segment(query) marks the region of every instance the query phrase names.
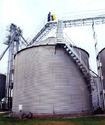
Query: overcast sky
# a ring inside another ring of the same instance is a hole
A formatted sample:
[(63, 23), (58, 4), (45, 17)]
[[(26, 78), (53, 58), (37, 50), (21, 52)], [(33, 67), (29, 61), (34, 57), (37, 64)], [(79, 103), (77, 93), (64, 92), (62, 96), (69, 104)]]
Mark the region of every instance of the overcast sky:
[[(23, 34), (25, 38), (29, 41), (33, 38), (38, 31), (47, 21), (47, 15), (49, 11), (56, 14), (58, 20), (59, 19), (69, 19), (74, 16), (75, 18), (76, 16), (74, 15), (83, 15), (81, 16), (92, 15), (92, 17), (95, 13), (97, 15), (104, 14), (105, 12), (105, 0), (0, 0), (0, 55), (5, 48), (7, 46), (2, 43), (6, 41), (6, 37), (8, 34), (7, 30), (10, 23), (14, 23), (18, 26), (23, 30)], [(92, 30), (91, 26), (85, 27), (87, 26), (83, 27), (76, 27), (70, 28), (65, 30), (66, 34), (74, 41), (76, 45), (88, 51), (90, 54), (91, 59), (90, 60), (92, 69), (95, 71), (96, 71), (95, 57), (94, 51), (94, 44)], [(104, 43), (105, 35), (105, 25), (104, 25), (95, 26), (98, 42), (98, 50), (100, 50), (105, 47), (105, 41)], [(4, 57), (2, 61), (0, 61), (0, 72), (2, 73), (6, 73), (7, 60), (6, 56), (7, 58), (8, 52)]]

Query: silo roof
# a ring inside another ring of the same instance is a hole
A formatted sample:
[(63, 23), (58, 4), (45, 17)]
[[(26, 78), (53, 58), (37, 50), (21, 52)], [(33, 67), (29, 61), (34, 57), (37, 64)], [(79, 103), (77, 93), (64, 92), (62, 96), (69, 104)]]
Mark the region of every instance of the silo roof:
[(0, 75), (7, 76), (4, 74), (0, 73)]
[[(28, 49), (41, 46), (55, 46), (57, 44), (65, 44), (65, 42), (58, 43), (57, 39), (55, 38), (57, 37), (48, 37), (48, 38), (42, 41), (39, 41), (34, 44), (36, 45), (30, 46), (21, 50), (17, 52), (17, 54), (20, 53), (20, 52), (25, 50)], [(86, 52), (89, 57), (89, 53), (85, 50), (79, 47), (75, 46), (73, 46), (73, 47), (81, 50), (85, 52), (85, 54)]]
[(98, 58), (98, 57), (102, 52), (103, 51), (105, 50), (105, 46), (103, 49), (99, 51), (97, 55), (97, 60)]

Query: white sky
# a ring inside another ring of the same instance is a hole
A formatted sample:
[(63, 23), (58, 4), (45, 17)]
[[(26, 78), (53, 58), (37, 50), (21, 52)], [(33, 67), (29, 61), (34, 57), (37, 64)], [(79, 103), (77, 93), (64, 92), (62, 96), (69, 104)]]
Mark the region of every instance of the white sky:
[[(0, 55), (5, 48), (7, 46), (2, 43), (5, 42), (6, 38), (6, 37), (8, 34), (7, 29), (11, 22), (17, 25), (18, 26), (20, 26), (23, 31), (23, 34), (24, 36), (28, 41), (32, 39), (42, 26), (46, 23), (47, 19), (47, 15), (49, 11), (56, 14), (58, 20), (59, 19), (69, 19), (72, 17), (71, 16), (80, 14), (86, 16), (85, 13), (88, 13), (95, 12), (91, 10), (96, 10), (95, 13), (96, 15), (101, 13), (104, 14), (105, 12), (105, 0), (0, 0)], [(67, 29), (66, 28), (66, 32), (70, 38), (74, 41), (77, 46), (81, 47), (86, 50), (90, 53), (90, 57), (91, 66), (94, 71), (96, 71), (94, 51), (94, 43), (92, 35), (92, 30), (90, 26), (88, 27), (84, 26), (86, 27), (75, 27)], [(99, 50), (100, 50), (105, 47), (105, 41), (104, 43), (105, 35), (105, 25), (101, 25), (99, 26), (95, 26), (96, 30), (98, 42), (98, 46)], [(7, 55), (9, 54), (6, 54), (3, 59), (4, 60), (0, 61), (0, 72), (2, 73), (6, 73)]]

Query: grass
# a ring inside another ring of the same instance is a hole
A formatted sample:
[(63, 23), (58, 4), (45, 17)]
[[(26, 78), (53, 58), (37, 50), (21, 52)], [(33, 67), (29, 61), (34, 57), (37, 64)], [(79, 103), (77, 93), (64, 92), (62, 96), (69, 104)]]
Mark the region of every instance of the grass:
[(62, 119), (58, 118), (60, 119), (56, 118), (40, 119), (33, 119), (21, 120), (14, 118), (9, 118), (5, 117), (5, 116), (4, 114), (0, 114), (0, 125), (105, 125), (105, 117), (87, 117), (75, 118), (69, 119), (71, 118), (64, 118)]

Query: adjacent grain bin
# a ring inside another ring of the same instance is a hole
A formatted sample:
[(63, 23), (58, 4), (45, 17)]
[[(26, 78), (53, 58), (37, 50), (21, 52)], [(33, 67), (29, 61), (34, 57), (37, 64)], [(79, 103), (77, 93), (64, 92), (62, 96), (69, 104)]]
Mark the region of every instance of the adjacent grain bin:
[[(56, 38), (51, 37), (51, 38), (46, 39), (45, 41), (39, 42), (35, 46), (24, 49), (18, 52), (15, 57), (15, 79), (14, 83), (13, 104), (13, 112), (19, 113), (19, 105), (22, 105), (22, 108), (23, 112), (31, 112), (38, 115), (43, 115), (47, 114), (51, 115), (66, 114), (70, 114), (87, 113), (91, 112), (91, 98), (90, 91), (89, 91), (87, 83), (83, 75), (68, 53), (64, 50), (63, 45), (63, 43), (57, 45), (57, 43)], [(82, 49), (75, 47), (76, 50), (81, 57), (81, 58), (88, 67), (88, 60), (89, 56), (87, 52)]]
[(98, 54), (97, 58), (98, 64), (98, 72), (101, 79), (101, 82), (100, 87), (101, 85), (100, 89), (101, 88), (100, 90), (101, 98), (103, 98), (102, 102), (104, 105), (104, 110), (105, 108), (105, 48), (103, 48)]
[(6, 76), (4, 74), (0, 74), (0, 102), (2, 98), (3, 99), (5, 96), (5, 90), (6, 80)]
[(97, 64), (99, 64), (98, 69), (99, 69), (99, 73), (100, 77), (103, 77), (103, 89), (105, 89), (105, 48), (103, 48), (98, 54), (97, 58), (99, 63)]

